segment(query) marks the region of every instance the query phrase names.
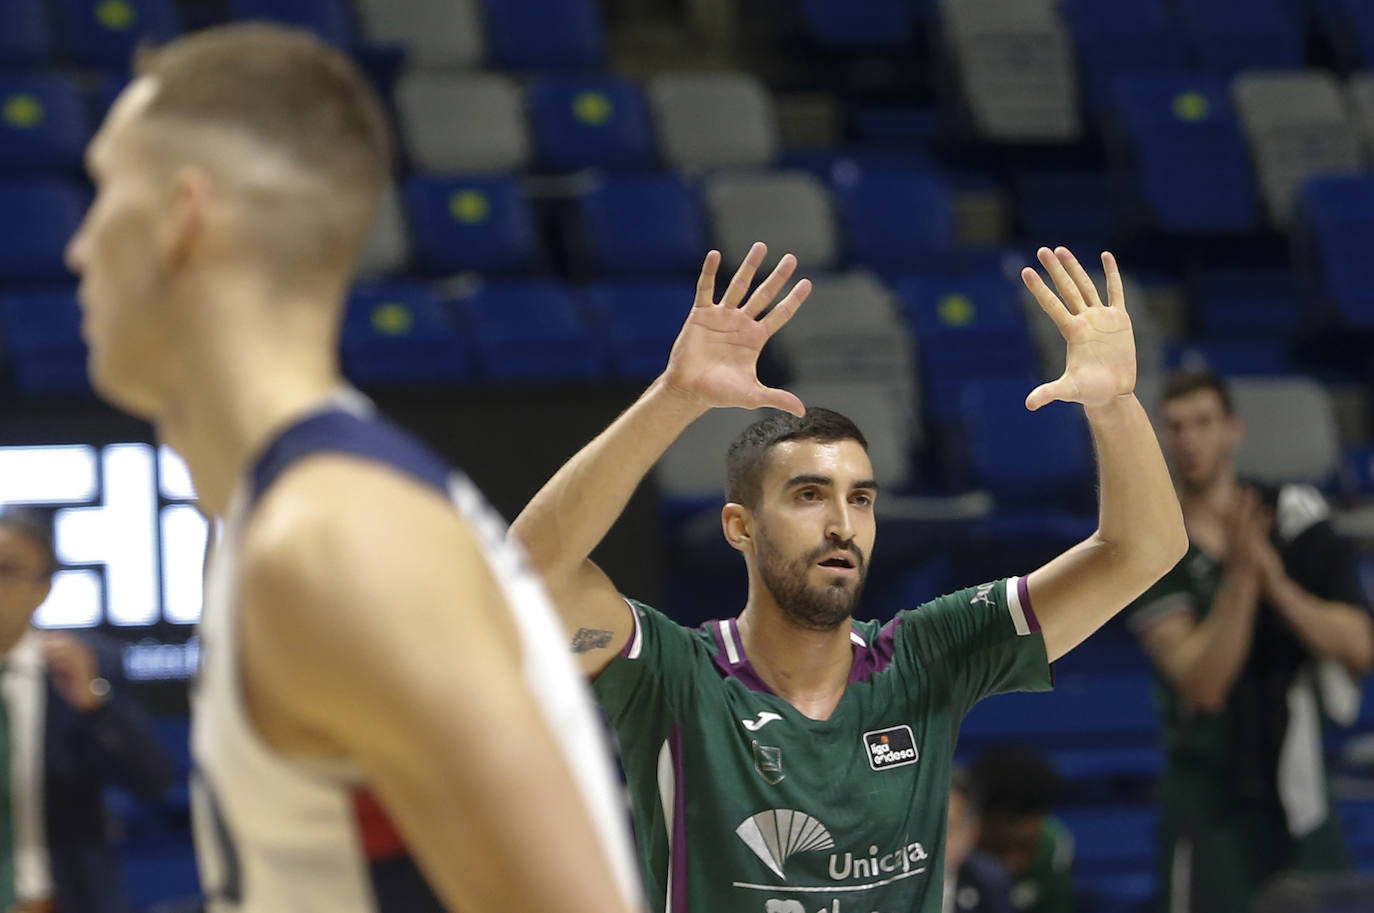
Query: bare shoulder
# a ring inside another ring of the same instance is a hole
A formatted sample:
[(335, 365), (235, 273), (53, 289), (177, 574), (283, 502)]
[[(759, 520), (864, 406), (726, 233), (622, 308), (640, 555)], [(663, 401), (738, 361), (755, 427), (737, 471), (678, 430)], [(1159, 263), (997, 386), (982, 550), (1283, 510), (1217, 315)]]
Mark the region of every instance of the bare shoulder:
[(342, 454), (313, 457), (288, 471), (260, 501), (244, 534), (241, 568), (245, 578), (261, 576), (270, 582), (291, 579), (327, 590), (368, 583), (375, 576), (383, 582), (403, 576), (408, 569), (423, 568), (429, 576), (446, 576), (446, 569), (457, 572), (465, 555), (476, 559), (480, 554), (475, 534), (444, 493), (380, 464)]
[[(243, 536), (240, 565), (240, 599), (246, 624), (285, 643), (309, 643), (313, 649), (360, 649), (376, 636), (423, 637), (423, 628), (404, 625), (405, 620), (438, 625), (445, 615), (502, 603), (476, 534), (443, 493), (384, 466), (352, 457), (331, 455), (313, 458), (286, 473), (260, 502)], [(499, 629), (506, 626), (503, 612), (487, 612)], [(325, 628), (333, 633), (328, 639), (319, 637)]]

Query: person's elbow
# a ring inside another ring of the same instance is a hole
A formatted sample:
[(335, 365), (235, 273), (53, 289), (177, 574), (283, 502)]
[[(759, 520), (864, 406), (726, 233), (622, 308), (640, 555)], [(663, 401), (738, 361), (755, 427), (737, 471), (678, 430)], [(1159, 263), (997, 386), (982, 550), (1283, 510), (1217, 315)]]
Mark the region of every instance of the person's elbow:
[(1352, 639), (1351, 654), (1347, 660), (1347, 667), (1354, 678), (1362, 679), (1374, 670), (1374, 621), (1361, 610), (1360, 616), (1361, 637)]
[(1196, 679), (1177, 682), (1178, 691), (1184, 705), (1194, 713), (1204, 715), (1217, 715), (1224, 709), (1229, 697), (1229, 688), (1219, 683)]

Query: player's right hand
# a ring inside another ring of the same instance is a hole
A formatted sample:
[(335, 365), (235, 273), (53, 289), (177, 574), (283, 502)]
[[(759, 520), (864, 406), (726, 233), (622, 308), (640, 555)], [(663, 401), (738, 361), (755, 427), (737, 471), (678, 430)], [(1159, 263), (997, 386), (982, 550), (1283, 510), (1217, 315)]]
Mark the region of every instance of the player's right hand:
[(790, 254), (785, 255), (764, 282), (745, 300), (751, 282), (768, 249), (761, 241), (754, 244), (718, 303), (714, 301), (715, 280), (722, 254), (713, 250), (706, 256), (698, 283), (694, 304), (673, 347), (663, 379), (669, 389), (704, 407), (776, 408), (801, 416), (806, 409), (798, 398), (787, 391), (766, 387), (756, 378), (758, 356), (767, 340), (785, 325), (812, 290), (810, 280), (803, 279), (761, 319), (796, 268), (797, 260)]

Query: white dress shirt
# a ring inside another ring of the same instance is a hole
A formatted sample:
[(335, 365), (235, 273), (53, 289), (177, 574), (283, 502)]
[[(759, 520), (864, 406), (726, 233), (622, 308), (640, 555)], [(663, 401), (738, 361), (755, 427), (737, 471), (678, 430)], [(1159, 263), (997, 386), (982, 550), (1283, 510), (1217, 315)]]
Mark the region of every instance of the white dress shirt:
[(44, 728), (46, 705), (46, 671), (43, 659), (41, 633), (31, 628), (7, 655), (0, 683), (9, 716), (10, 768), (15, 864), (15, 885), (18, 901), (49, 901), (53, 895), (48, 851), (45, 834), (44, 789)]

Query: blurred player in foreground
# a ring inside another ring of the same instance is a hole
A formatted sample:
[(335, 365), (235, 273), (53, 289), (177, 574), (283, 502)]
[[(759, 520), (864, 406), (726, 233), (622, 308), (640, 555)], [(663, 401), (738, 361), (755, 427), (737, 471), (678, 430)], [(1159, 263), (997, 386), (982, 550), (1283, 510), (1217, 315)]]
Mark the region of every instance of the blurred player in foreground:
[(558, 622), (538, 582), (503, 543), (504, 529), (469, 483), (344, 387), (336, 357), (338, 329), (353, 265), (390, 170), (386, 119), (373, 92), (347, 58), (303, 32), (250, 24), (196, 33), (144, 58), (87, 153), (98, 196), (67, 253), (80, 288), (92, 383), (105, 399), (156, 424), (159, 435), (186, 457), (206, 512), (225, 521), (207, 589), (202, 638), (205, 660), (194, 698), (194, 806), (202, 877), (211, 910), (292, 913), (630, 911), (639, 904), (619, 797), (585, 685), (558, 639)]
[[(851, 618), (874, 549), (877, 485), (861, 431), (840, 414), (805, 407), (790, 393), (761, 386), (754, 371), (761, 348), (801, 305), (811, 286), (805, 279), (769, 311), (797, 264), (789, 254), (751, 296), (746, 293), (766, 251), (760, 243), (750, 252), (718, 303), (713, 300), (719, 253), (707, 255), (692, 307), (663, 374), (629, 410), (575, 457), (539, 492), (511, 528), (549, 583), (574, 635), (573, 645), (620, 737), (635, 815), (642, 864), (655, 910), (725, 913), (828, 913), (878, 910), (939, 913), (943, 897), (942, 872), (953, 744), (963, 716), (981, 697), (1008, 690), (1050, 688), (1050, 663), (1077, 645), (1166, 572), (1187, 547), (1179, 506), (1147, 416), (1135, 397), (1135, 343), (1115, 261), (1104, 253), (1109, 292), (1106, 304), (1068, 250), (1038, 252), (1061, 296), (1028, 267), (1022, 277), (1068, 342), (1066, 373), (1029, 393), (1026, 404), (1033, 411), (1055, 400), (1082, 404), (1095, 436), (1100, 466), (1101, 520), (1095, 535), (1028, 575), (993, 581), (904, 612), (885, 627)], [(686, 630), (646, 605), (628, 602), (588, 557), (615, 521), (640, 481), (683, 429), (709, 408), (780, 408), (745, 431), (728, 452), (723, 534), (745, 559), (749, 599), (738, 615)]]

